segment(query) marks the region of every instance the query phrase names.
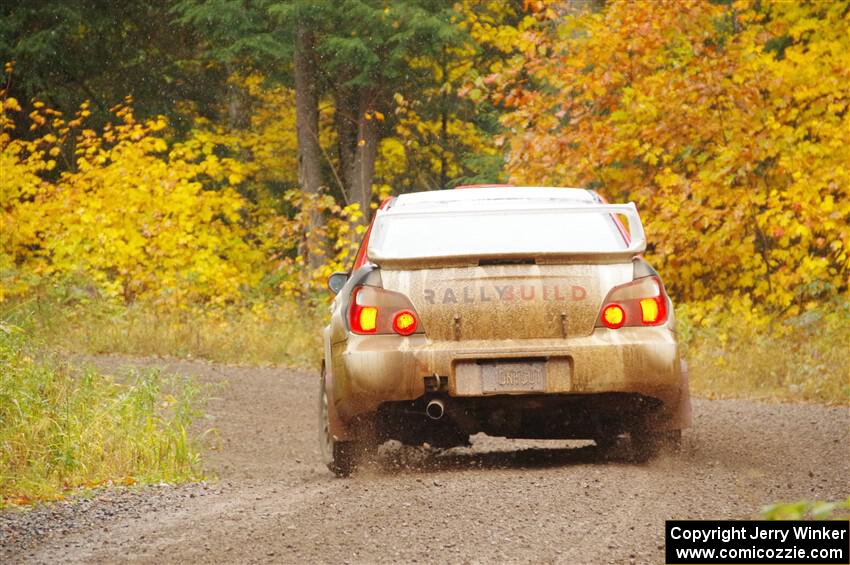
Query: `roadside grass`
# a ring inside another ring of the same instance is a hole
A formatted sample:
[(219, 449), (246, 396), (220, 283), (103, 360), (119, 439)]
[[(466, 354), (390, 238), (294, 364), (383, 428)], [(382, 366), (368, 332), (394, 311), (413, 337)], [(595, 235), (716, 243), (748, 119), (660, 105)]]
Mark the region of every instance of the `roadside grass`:
[[(165, 308), (144, 304), (120, 305), (88, 297), (47, 295), (0, 307), (0, 319), (26, 328), (56, 351), (91, 354), (115, 353), (142, 356), (158, 355), (185, 358), (201, 358), (217, 362), (247, 364), (274, 364), (316, 369), (322, 358), (322, 329), (327, 317), (327, 304), (321, 296), (304, 299), (283, 298), (267, 299), (215, 309)], [(703, 305), (685, 304), (677, 308), (679, 339), (683, 354), (689, 363), (691, 392), (707, 398), (740, 398), (850, 404), (850, 304), (845, 298), (810, 310), (779, 323), (765, 313), (740, 305), (728, 310), (711, 311)]]
[(132, 373), (119, 380), (90, 368), (74, 369), (49, 358), (22, 329), (0, 321), (0, 507), (58, 499), (72, 493), (110, 484), (141, 484), (188, 481), (202, 478), (198, 445), (188, 431), (198, 413), (199, 390), (191, 381), (164, 375), (154, 370)]
[(297, 301), (293, 299), (260, 302), (205, 310), (201, 308), (163, 308), (141, 303), (126, 306), (95, 299), (75, 300), (71, 301), (41, 297), (0, 308), (0, 318), (29, 329), (55, 350), (71, 353), (100, 354), (112, 353), (139, 356), (171, 356), (181, 358), (200, 358), (223, 363), (246, 364), (274, 364), (317, 369), (321, 359), (321, 338), (327, 306), (314, 300)]
[(845, 405), (850, 404), (850, 303), (843, 300), (811, 310), (785, 321), (780, 325), (760, 327), (745, 316), (734, 312), (703, 318), (702, 323), (695, 323), (687, 305), (677, 310), (680, 332), (680, 342), (689, 365), (691, 391), (697, 395), (710, 398), (740, 398), (803, 401)]
[(812, 501), (804, 500), (787, 503), (778, 503), (765, 506), (761, 512), (762, 518), (770, 520), (794, 520), (811, 519), (820, 520), (824, 519), (843, 520), (850, 520), (850, 497), (844, 500), (830, 501)]

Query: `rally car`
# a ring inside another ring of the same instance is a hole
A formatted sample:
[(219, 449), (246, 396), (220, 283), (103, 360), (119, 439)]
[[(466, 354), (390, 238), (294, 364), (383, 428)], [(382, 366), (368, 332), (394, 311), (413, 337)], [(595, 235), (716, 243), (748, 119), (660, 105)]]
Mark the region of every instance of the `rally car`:
[(338, 476), (348, 476), (371, 449), (388, 439), (440, 448), (468, 445), (470, 435), (478, 433), (511, 438), (590, 439), (604, 448), (627, 440), (649, 452), (666, 442), (675, 443), (691, 418), (687, 373), (678, 348), (673, 307), (658, 273), (641, 257), (647, 243), (635, 204), (608, 204), (594, 191), (572, 188), (480, 187), (406, 194), (385, 201), (376, 213), (349, 272), (331, 275), (328, 286), (335, 293), (329, 325), (325, 328), (320, 401), (320, 446), (328, 467)]

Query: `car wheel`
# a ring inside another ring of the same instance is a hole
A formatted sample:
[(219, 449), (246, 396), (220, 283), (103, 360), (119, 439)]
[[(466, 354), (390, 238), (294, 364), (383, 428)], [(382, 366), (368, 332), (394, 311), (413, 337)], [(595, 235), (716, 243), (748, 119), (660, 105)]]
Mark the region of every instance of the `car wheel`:
[(348, 477), (356, 467), (356, 459), (357, 451), (353, 442), (339, 441), (335, 440), (330, 430), (330, 424), (328, 408), (328, 399), (325, 387), (325, 377), (323, 372), (320, 385), (319, 418), (319, 437), (320, 449), (323, 461), (328, 468), (338, 477)]
[(357, 450), (354, 442), (340, 442), (336, 441), (333, 446), (333, 454), (331, 459), (328, 464), (328, 468), (338, 477), (342, 478), (350, 476), (357, 467)]

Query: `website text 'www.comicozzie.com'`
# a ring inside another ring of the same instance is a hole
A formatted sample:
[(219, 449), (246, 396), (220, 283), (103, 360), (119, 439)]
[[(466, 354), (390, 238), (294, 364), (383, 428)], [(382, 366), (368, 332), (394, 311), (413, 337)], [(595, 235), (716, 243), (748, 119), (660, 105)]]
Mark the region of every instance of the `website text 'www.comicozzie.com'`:
[(668, 521), (666, 528), (666, 563), (671, 564), (707, 564), (724, 563), (757, 564), (781, 563), (792, 564), (850, 564), (850, 522), (841, 521)]

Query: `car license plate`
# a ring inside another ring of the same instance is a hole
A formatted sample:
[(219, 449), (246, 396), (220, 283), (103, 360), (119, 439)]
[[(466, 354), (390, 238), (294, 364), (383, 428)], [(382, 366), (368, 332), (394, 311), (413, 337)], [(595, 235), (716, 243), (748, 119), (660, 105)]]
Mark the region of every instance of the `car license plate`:
[(545, 392), (546, 361), (530, 361), (528, 362), (503, 362), (482, 364), (482, 392), (486, 394), (525, 392)]

